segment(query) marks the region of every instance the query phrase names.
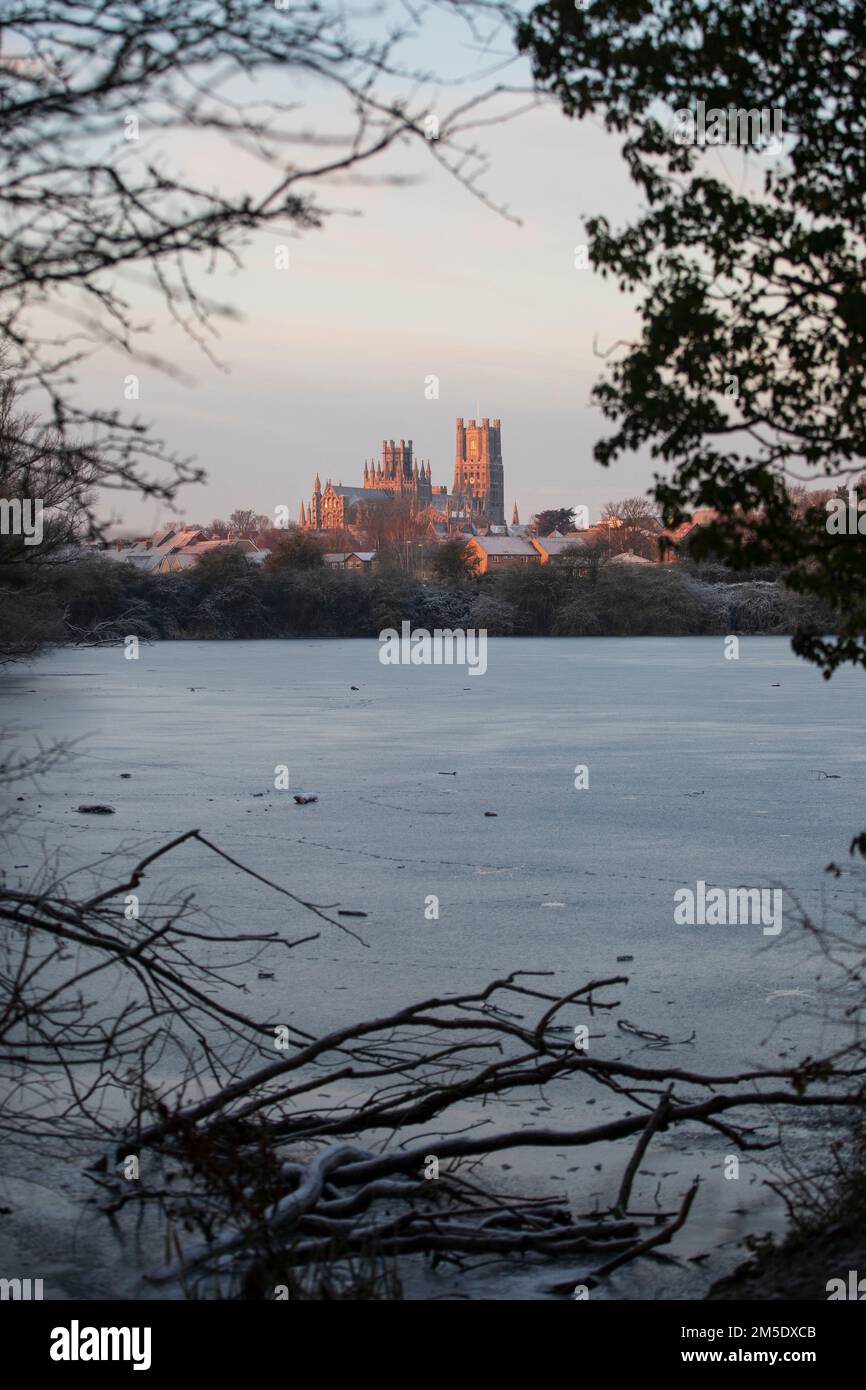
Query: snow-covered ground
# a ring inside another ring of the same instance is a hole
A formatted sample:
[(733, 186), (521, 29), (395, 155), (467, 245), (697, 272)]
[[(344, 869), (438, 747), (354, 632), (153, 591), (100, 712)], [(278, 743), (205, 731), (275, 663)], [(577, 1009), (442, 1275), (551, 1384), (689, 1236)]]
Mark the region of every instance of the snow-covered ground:
[[(813, 993), (813, 974), (790, 946), (793, 926), (770, 938), (756, 926), (676, 926), (673, 893), (700, 880), (717, 886), (786, 887), (816, 914), (851, 902), (852, 881), (823, 873), (861, 828), (866, 765), (863, 676), (845, 670), (829, 682), (791, 655), (787, 639), (742, 638), (739, 660), (725, 660), (723, 638), (490, 640), (486, 675), (470, 677), (462, 668), (382, 666), (374, 641), (157, 643), (129, 661), (122, 650), (64, 651), (5, 674), (0, 685), (0, 726), (50, 739), (79, 739), (76, 758), (24, 793), (27, 819), (10, 877), (25, 884), (48, 850), (69, 870), (122, 853), (125, 861), (194, 826), (238, 859), (314, 901), (365, 911), (366, 919), (348, 920), (370, 943), (367, 950), (334, 929), (278, 962), (274, 981), (249, 977), (256, 1002), (315, 1032), (429, 995), (462, 991), (518, 968), (552, 971), (563, 992), (593, 977), (629, 973), (620, 1016), (645, 1029), (694, 1042), (659, 1053), (618, 1034), (619, 1056), (723, 1071), (790, 1060), (819, 1042), (791, 1009)], [(663, 1206), (676, 1206), (687, 1179), (702, 1176), (700, 1199), (676, 1247), (682, 1266), (637, 1263), (613, 1277), (609, 1297), (676, 1297), (700, 1291), (737, 1258), (736, 1242), (748, 1231), (779, 1226), (763, 1182), (774, 1159), (742, 1158), (739, 1182), (723, 1179), (727, 1141), (696, 1133), (656, 1139), (634, 1196), (647, 1208), (660, 1181)], [(142, 1295), (136, 1252), (117, 1248), (72, 1199), (83, 1189), (75, 1173), (46, 1171), (6, 1155), (0, 1197), (0, 1270), (48, 1260), (60, 1230), (78, 1243), (53, 1262), (55, 1296), (99, 1296), (109, 1289)], [(159, 877), (165, 887), (188, 888), (223, 921), (308, 929), (304, 914), (195, 845), (182, 847)], [(489, 1177), (506, 1185), (565, 1193), (581, 1211), (615, 1192), (628, 1150), (602, 1153), (519, 1150), (488, 1161)], [(526, 1102), (526, 1121), (567, 1124), (614, 1115), (614, 1103), (598, 1090), (575, 1094), (562, 1085)], [(475, 1277), (472, 1295), (537, 1297), (544, 1278)], [(113, 817), (80, 816), (82, 802), (109, 802)], [(432, 1291), (461, 1292), (453, 1274), (442, 1274)], [(275, 770), (289, 768), (290, 791), (275, 789)], [(575, 768), (587, 767), (589, 788), (575, 789)], [(317, 802), (298, 807), (293, 791), (314, 792)], [(424, 915), (431, 894), (439, 899), (439, 920)], [(489, 1109), (476, 1117), (494, 1129), (501, 1117)], [(709, 1250), (713, 1259), (690, 1265), (687, 1257)]]

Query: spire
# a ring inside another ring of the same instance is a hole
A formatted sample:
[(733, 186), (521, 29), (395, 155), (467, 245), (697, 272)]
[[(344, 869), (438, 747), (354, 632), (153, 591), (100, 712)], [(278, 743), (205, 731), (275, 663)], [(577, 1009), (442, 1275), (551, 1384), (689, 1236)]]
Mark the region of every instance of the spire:
[(300, 504), (299, 521), (299, 526), (302, 528), (306, 528), (306, 519), (303, 499)]
[(314, 486), (314, 493), (321, 493), (321, 484), (319, 476), (317, 471), (315, 479)]
[(513, 508), (512, 521), (512, 525), (519, 525), (519, 519), (518, 508), (515, 500)]

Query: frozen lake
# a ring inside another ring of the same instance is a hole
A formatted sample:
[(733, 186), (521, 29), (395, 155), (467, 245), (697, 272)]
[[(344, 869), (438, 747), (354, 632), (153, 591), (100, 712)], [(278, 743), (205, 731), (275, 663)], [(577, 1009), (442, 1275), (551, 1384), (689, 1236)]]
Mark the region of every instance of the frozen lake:
[[(666, 639), (492, 639), (486, 675), (468, 678), (465, 668), (381, 666), (371, 641), (157, 643), (127, 661), (122, 648), (61, 652), (5, 674), (0, 685), (0, 725), (47, 739), (79, 739), (76, 758), (26, 793), (25, 862), (33, 869), (44, 851), (58, 852), (66, 869), (97, 863), (111, 851), (138, 855), (195, 826), (240, 861), (307, 898), (369, 913), (355, 923), (370, 949), (325, 926), (318, 941), (294, 951), (273, 982), (250, 978), (262, 1007), (279, 1006), (303, 1029), (322, 1030), (429, 995), (467, 990), (514, 969), (550, 970), (564, 993), (591, 978), (628, 972), (621, 1015), (644, 1029), (695, 1040), (681, 1050), (647, 1054), (641, 1040), (620, 1036), (619, 1056), (683, 1062), (696, 1069), (729, 1070), (794, 1057), (804, 1042), (787, 990), (809, 991), (813, 974), (786, 944), (794, 926), (769, 939), (755, 926), (675, 926), (672, 895), (686, 885), (785, 887), (817, 914), (849, 901), (851, 882), (822, 872), (864, 825), (864, 675), (844, 670), (830, 682), (791, 655), (787, 638), (743, 638), (739, 660), (725, 660), (723, 638)], [(309, 930), (311, 919), (196, 846), (183, 846), (162, 880), (179, 889), (191, 885), (220, 921)], [(757, 1166), (737, 1201), (717, 1176), (708, 1182), (693, 1248), (733, 1245), (751, 1219), (770, 1226)], [(608, 1163), (523, 1152), (531, 1179), (577, 1190), (583, 1208), (607, 1190)], [(686, 1150), (659, 1140), (650, 1192), (663, 1171), (716, 1171), (728, 1146)], [(680, 1271), (663, 1275), (644, 1262), (613, 1281), (614, 1296), (640, 1296), (640, 1278), (652, 1280), (653, 1296), (692, 1292)], [(528, 1103), (552, 1123), (611, 1114), (603, 1097), (592, 1112), (558, 1092)], [(81, 817), (74, 808), (89, 800), (112, 803), (115, 817)], [(278, 765), (289, 767), (290, 792), (273, 787)], [(439, 921), (424, 917), (429, 895), (439, 898)], [(616, 1183), (628, 1151), (621, 1149), (609, 1168)], [(319, 801), (298, 807), (292, 791), (313, 792)], [(588, 768), (588, 789), (575, 789), (576, 766)], [(517, 1181), (520, 1153), (503, 1181)]]

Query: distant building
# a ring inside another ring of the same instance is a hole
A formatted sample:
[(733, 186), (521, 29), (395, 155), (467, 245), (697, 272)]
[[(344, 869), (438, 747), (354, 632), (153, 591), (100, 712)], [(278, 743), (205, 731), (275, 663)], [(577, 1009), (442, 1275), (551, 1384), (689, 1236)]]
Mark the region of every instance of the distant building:
[(531, 536), (531, 543), (540, 556), (542, 565), (558, 558), (565, 552), (577, 548), (586, 548), (586, 541), (582, 539), (580, 533), (541, 537)]
[(385, 499), (395, 496), (409, 499), (414, 511), (423, 512), (430, 506), (432, 489), (429, 459), (419, 465), (413, 456), (413, 440), (402, 440), (397, 443), (393, 440), (383, 440), (381, 458), (378, 464), (364, 460), (363, 486), (347, 486), (327, 480), (323, 490), (317, 473), (308, 512), (304, 513), (303, 504), (298, 524), (314, 530), (332, 530), (345, 529), (362, 521), (358, 505), (378, 497)]
[(683, 554), (687, 554), (689, 543), (700, 529), (709, 525), (718, 519), (718, 513), (712, 508), (696, 509), (690, 519), (673, 528), (664, 529), (659, 534), (671, 543), (661, 557), (665, 563), (676, 563)]
[(541, 555), (528, 540), (520, 537), (498, 536), (473, 536), (467, 542), (466, 548), (468, 555), (477, 560), (477, 574), (484, 574), (490, 571), (497, 572), (507, 568), (522, 567), (541, 564)]
[(472, 496), (476, 515), (490, 525), (505, 526), (504, 501), (504, 476), (501, 449), (501, 431), (499, 418), (491, 420), (485, 417), (481, 421), (457, 419), (456, 426), (455, 472), (452, 492), (457, 497)]
[(632, 550), (615, 555), (607, 562), (611, 565), (626, 566), (652, 566), (654, 562), (643, 557), (636, 555)]
[(324, 564), (330, 568), (369, 572), (375, 568), (378, 557), (375, 551), (355, 551), (353, 552), (325, 552), (323, 556)]
[(162, 528), (149, 537), (143, 538), (127, 546), (120, 545), (104, 552), (107, 557), (126, 562), (145, 572), (164, 573), (180, 572), (192, 567), (205, 555), (220, 550), (234, 550), (247, 555), (256, 562), (264, 561), (267, 552), (263, 551), (250, 539), (234, 536), (231, 532), (223, 539), (204, 529), (180, 523)]
[(328, 479), (323, 488), (317, 472), (309, 505), (300, 504), (299, 525), (315, 531), (363, 528), (363, 506), (376, 498), (406, 498), (415, 514), (429, 516), (431, 539), (444, 539), (453, 534), (473, 534), (491, 526), (504, 528), (504, 483), (499, 419), (465, 420), (457, 419), (454, 476), (451, 492), (445, 485), (433, 485), (430, 459), (417, 461), (412, 440), (383, 439), (379, 462), (365, 460), (361, 485), (346, 486)]

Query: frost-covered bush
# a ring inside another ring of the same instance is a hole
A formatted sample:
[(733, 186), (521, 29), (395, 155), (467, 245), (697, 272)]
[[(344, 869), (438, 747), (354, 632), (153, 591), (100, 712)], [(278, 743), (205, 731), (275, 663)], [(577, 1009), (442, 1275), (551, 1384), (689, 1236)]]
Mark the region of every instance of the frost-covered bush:
[(601, 572), (593, 593), (593, 602), (602, 632), (611, 635), (687, 635), (704, 632), (704, 606), (698, 595), (698, 586), (678, 573), (674, 566), (631, 566), (607, 565)]
[(516, 608), (505, 599), (488, 592), (478, 596), (470, 608), (468, 624), (471, 628), (486, 630), (490, 636), (509, 636), (514, 633), (517, 616)]
[(472, 625), (469, 615), (472, 601), (471, 593), (458, 589), (433, 587), (420, 587), (414, 596), (409, 612), (403, 615), (412, 622), (413, 627), (423, 628), (427, 630), (465, 628)]

